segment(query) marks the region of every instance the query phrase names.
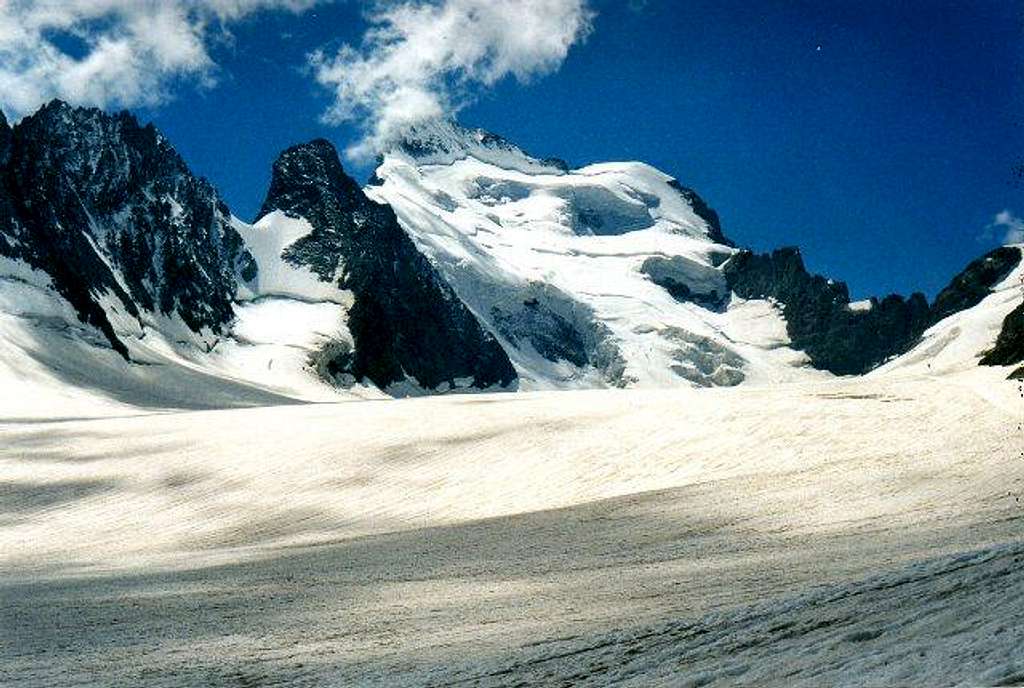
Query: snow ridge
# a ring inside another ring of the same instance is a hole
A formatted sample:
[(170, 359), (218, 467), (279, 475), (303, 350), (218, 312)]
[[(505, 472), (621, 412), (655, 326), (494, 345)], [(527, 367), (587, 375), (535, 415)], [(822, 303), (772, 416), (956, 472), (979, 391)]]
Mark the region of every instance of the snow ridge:
[[(929, 305), (921, 295), (850, 302), (845, 284), (807, 273), (795, 248), (759, 257), (735, 247), (724, 234), (717, 214), (702, 198), (669, 175), (640, 162), (600, 163), (572, 170), (561, 160), (535, 158), (500, 136), (446, 121), (419, 125), (383, 157), (372, 184), (364, 190), (343, 171), (332, 144), (322, 139), (291, 148), (276, 162), (270, 190), (258, 221), (251, 225), (234, 218), (208, 181), (195, 177), (160, 133), (126, 113), (112, 115), (53, 102), (12, 129), (0, 120), (0, 299), (5, 326), (4, 378), (29, 369), (41, 386), (59, 396), (75, 385), (114, 404), (194, 407), (197, 396), (221, 405), (482, 390), (711, 386), (817, 380), (835, 374), (927, 370), (931, 363), (953, 370), (987, 361), (1007, 365), (1020, 361), (1024, 314), (1006, 280), (1019, 278), (1021, 254), (1017, 247), (1000, 248), (973, 262)], [(62, 365), (68, 359), (81, 361), (77, 372)]]
[[(805, 356), (787, 348), (783, 321), (770, 303), (731, 302), (720, 266), (736, 251), (723, 237), (714, 212), (670, 176), (642, 163), (604, 163), (573, 170), (539, 170), (518, 148), (509, 152), (500, 137), (493, 147), (465, 144), (467, 132), (450, 144), (451, 127), (441, 125), (428, 131), (444, 144), (415, 151), (415, 158), (404, 148), (384, 156), (367, 194), (394, 207), (400, 222), (461, 298), (510, 353), (525, 389), (621, 386), (733, 385), (748, 379), (766, 382), (819, 376), (805, 367)], [(670, 291), (668, 282), (682, 287)]]
[(478, 128), (466, 128), (451, 120), (434, 120), (411, 125), (391, 150), (391, 154), (401, 154), (421, 165), (447, 165), (470, 157), (496, 165), (505, 169), (516, 170), (526, 174), (559, 174), (568, 172), (568, 163), (556, 158), (538, 159), (528, 154), (519, 147), (500, 136)]

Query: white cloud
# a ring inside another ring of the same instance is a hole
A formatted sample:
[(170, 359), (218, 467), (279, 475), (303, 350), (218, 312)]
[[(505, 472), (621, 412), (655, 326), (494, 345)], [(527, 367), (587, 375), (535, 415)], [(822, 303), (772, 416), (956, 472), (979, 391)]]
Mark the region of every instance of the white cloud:
[[(257, 11), (279, 9), (300, 12), (315, 4), (318, 0), (0, 0), (0, 105), (17, 119), (55, 96), (76, 104), (99, 106), (154, 105), (168, 98), (168, 82), (186, 76), (208, 85), (214, 81), (215, 66), (206, 47), (212, 32)], [(82, 44), (83, 51), (62, 50), (59, 35)]]
[(522, 82), (558, 69), (572, 46), (588, 35), (593, 17), (586, 0), (440, 0), (432, 2), (406, 0), (377, 3), (367, 16), (371, 26), (360, 48), (345, 46), (332, 55), (319, 51), (310, 56), (318, 82), (334, 91), (335, 101), (323, 118), (329, 123), (357, 120), (364, 124), (364, 139), (348, 152), (360, 158), (378, 151), (411, 124), (456, 113), (468, 100), (474, 88), (489, 87), (509, 75)]
[(1010, 210), (1006, 209), (996, 214), (988, 229), (990, 234), (997, 231), (1003, 234), (1001, 241), (1003, 245), (1024, 243), (1024, 218), (1017, 216)]

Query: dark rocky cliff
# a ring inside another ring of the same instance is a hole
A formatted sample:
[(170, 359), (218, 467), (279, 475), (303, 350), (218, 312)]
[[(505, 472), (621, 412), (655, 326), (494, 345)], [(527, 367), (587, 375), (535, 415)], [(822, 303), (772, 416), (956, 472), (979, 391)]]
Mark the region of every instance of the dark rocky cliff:
[(0, 166), (5, 165), (8, 160), (11, 141), (13, 134), (4, 114), (1, 110), (0, 112)]
[(873, 300), (870, 310), (851, 310), (848, 290), (845, 284), (811, 274), (806, 270), (798, 249), (784, 247), (763, 256), (745, 250), (735, 256), (723, 267), (730, 289), (743, 298), (772, 298), (780, 304), (786, 320), (788, 333), (794, 347), (806, 352), (814, 366), (838, 374), (858, 374), (866, 372), (887, 358), (909, 348), (928, 324), (928, 303), (922, 294), (914, 294), (908, 299), (892, 294), (881, 301)]
[[(982, 365), (1003, 366), (1018, 364), (1024, 361), (1024, 303), (1021, 303), (1005, 317), (999, 334), (993, 348), (985, 353), (980, 362)], [(988, 254), (993, 258), (984, 265), (975, 266), (975, 272), (979, 277), (972, 281), (979, 281), (983, 284), (1000, 282), (1021, 260), (1020, 248), (1012, 247), (1004, 247), (998, 255)], [(1024, 378), (1024, 368), (1019, 368), (1010, 375), (1017, 379)]]
[(345, 173), (333, 146), (323, 139), (285, 150), (274, 165), (270, 189), (259, 216), (278, 210), (309, 221), (314, 230), (288, 248), (283, 257), (290, 262), (308, 267), (326, 281), (338, 279), (340, 287), (351, 290), (355, 298), (347, 323), (355, 341), (355, 352), (341, 354), (328, 365), (332, 372), (349, 374), (358, 380), (369, 380), (382, 389), (411, 378), (428, 391), (469, 378), (472, 387), (510, 386), (516, 379), (514, 368), (497, 341), (485, 331), (402, 230), (392, 209), (367, 198), (357, 183)]
[(893, 294), (880, 300), (872, 298), (867, 310), (851, 310), (848, 290), (845, 284), (812, 274), (806, 270), (798, 249), (786, 247), (761, 256), (746, 250), (739, 252), (723, 266), (729, 288), (742, 298), (772, 298), (781, 305), (787, 324), (787, 331), (794, 347), (806, 352), (814, 366), (839, 374), (860, 374), (870, 370), (891, 357), (906, 352), (915, 344), (926, 329), (945, 317), (978, 304), (1021, 260), (1020, 250), (1003, 246), (972, 262), (943, 289), (930, 307), (923, 294), (916, 293), (907, 298)]
[(1004, 319), (1001, 330), (994, 347), (985, 354), (980, 361), (982, 365), (999, 366), (1005, 366), (1021, 363), (1024, 359), (1024, 303), (1018, 306)]
[(936, 297), (931, 309), (931, 320), (936, 322), (952, 314), (975, 306), (991, 293), (992, 289), (1008, 275), (1021, 261), (1020, 249), (1004, 246), (995, 249), (973, 261), (946, 286)]
[(237, 271), (256, 269), (237, 232), (230, 226), (230, 212), (207, 181), (193, 176), (181, 158), (151, 125), (143, 127), (128, 112), (110, 116), (96, 109), (74, 108), (55, 100), (10, 130), (0, 125), (0, 160), (6, 159), (0, 177), (0, 254), (19, 259), (49, 274), (57, 291), (73, 305), (82, 320), (99, 328), (117, 351), (127, 358), (128, 350), (119, 338), (101, 301), (112, 297), (130, 317), (138, 318), (142, 310), (179, 315), (190, 329), (220, 331), (233, 317), (231, 303), (235, 293)]
[(693, 189), (684, 186), (676, 180), (669, 180), (668, 185), (677, 191), (690, 206), (695, 214), (706, 222), (710, 229), (709, 238), (716, 243), (732, 247), (736, 245), (724, 235), (718, 213), (711, 207)]

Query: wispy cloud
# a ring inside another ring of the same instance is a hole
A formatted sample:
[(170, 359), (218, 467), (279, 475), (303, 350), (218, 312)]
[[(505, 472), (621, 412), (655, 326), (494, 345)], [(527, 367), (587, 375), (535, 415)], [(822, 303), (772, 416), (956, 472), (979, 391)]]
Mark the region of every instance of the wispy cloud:
[(1024, 243), (1024, 219), (1016, 215), (1008, 208), (994, 215), (993, 221), (985, 229), (979, 239), (986, 242), (996, 239), (1003, 245)]
[(332, 90), (336, 99), (323, 118), (330, 123), (358, 120), (364, 127), (364, 139), (348, 150), (353, 157), (363, 157), (378, 151), (410, 125), (429, 119), (452, 116), (471, 99), (476, 89), (487, 88), (509, 75), (522, 82), (559, 69), (572, 46), (587, 37), (593, 16), (585, 0), (441, 0), (434, 2), (410, 1), (377, 3), (367, 16), (371, 26), (360, 47), (345, 46), (335, 53), (315, 52), (310, 58), (318, 82)]
[[(229, 24), (257, 11), (279, 9), (300, 12), (315, 4), (318, 0), (0, 0), (0, 104), (14, 117), (24, 115), (55, 96), (77, 104), (100, 106), (127, 106), (158, 103), (169, 97), (168, 84), (175, 79), (190, 78), (208, 86), (215, 80), (215, 66), (207, 47), (210, 40)], [(76, 50), (69, 49), (70, 42), (82, 47)]]

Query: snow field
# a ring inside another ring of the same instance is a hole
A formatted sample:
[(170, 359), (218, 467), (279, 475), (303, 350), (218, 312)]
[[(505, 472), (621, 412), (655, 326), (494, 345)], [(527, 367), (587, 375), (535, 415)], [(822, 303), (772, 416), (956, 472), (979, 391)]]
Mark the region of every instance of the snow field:
[[(677, 301), (662, 287), (655, 284), (639, 269), (647, 258), (678, 258), (688, 284), (697, 292), (724, 295), (724, 281), (711, 265), (729, 255), (732, 249), (709, 241), (707, 225), (669, 182), (672, 178), (642, 163), (603, 163), (562, 174), (530, 173), (468, 157), (445, 164), (423, 164), (400, 154), (386, 156), (377, 173), (384, 184), (365, 189), (372, 198), (392, 205), (406, 230), (473, 311), (499, 337), (520, 373), (522, 389), (591, 388), (614, 384), (594, 371), (546, 361), (528, 343), (508, 341), (494, 318), (493, 307), (508, 308), (532, 295), (531, 285), (544, 284), (547, 292), (571, 305), (580, 327), (596, 322), (624, 361), (627, 384), (650, 387), (672, 387), (691, 384), (672, 367), (691, 364), (676, 357), (692, 343), (679, 338), (709, 339), (711, 347), (739, 355), (748, 381), (764, 383), (820, 379), (825, 375), (806, 367), (806, 357), (784, 346), (789, 343), (780, 314), (764, 301), (749, 328), (743, 320), (752, 310), (730, 307), (721, 312)], [(747, 341), (734, 342), (727, 332), (744, 331)]]
[(1024, 600), (1018, 595), (1021, 511), (1009, 492), (1024, 492), (1015, 450), (1016, 389), (997, 368), (944, 377), (844, 380), (764, 388), (574, 392), (454, 397), (174, 413), (51, 423), (5, 423), (0, 429), (5, 518), (0, 526), (0, 627), (15, 630), (0, 650), (0, 683), (30, 686), (88, 680), (105, 685), (262, 685), (467, 685), (552, 684), (698, 685), (746, 680), (771, 683), (996, 682), (1016, 675)]

